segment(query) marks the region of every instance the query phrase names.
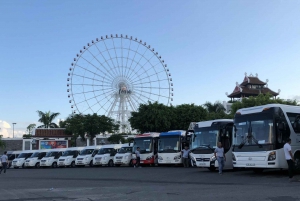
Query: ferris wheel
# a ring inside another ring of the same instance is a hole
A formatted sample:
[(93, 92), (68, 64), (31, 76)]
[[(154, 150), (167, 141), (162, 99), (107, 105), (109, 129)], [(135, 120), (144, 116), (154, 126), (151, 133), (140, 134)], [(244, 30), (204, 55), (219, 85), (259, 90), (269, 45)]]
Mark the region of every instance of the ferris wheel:
[(123, 132), (127, 129), (131, 129), (128, 119), (131, 117), (131, 112), (136, 111), (140, 104), (157, 101), (166, 105), (170, 105), (173, 100), (173, 85), (172, 78), (167, 65), (155, 49), (141, 40), (125, 35), (113, 35), (97, 38), (89, 43), (80, 50), (69, 69), (67, 89), (69, 100), (73, 113), (78, 112), (82, 114), (95, 113), (110, 117), (119, 123)]

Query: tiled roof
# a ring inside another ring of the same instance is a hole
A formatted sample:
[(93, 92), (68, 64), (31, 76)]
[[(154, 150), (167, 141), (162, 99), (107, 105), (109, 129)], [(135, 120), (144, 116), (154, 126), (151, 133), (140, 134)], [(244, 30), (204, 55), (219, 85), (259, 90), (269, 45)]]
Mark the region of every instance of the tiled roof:
[[(247, 87), (241, 86), (240, 87), (236, 86), (233, 92), (229, 95), (227, 96), (230, 98), (239, 98), (242, 96), (240, 95), (245, 95), (247, 97), (252, 96), (256, 96), (260, 94), (260, 93), (265, 94), (269, 93), (275, 96), (279, 95), (280, 94), (273, 91), (267, 87), (261, 88), (263, 89), (252, 89)], [(242, 91), (239, 90), (241, 89)]]
[(68, 135), (65, 133), (65, 129), (59, 128), (60, 129), (53, 128), (49, 128), (51, 129), (35, 129), (35, 137), (70, 137), (70, 135)]
[(262, 81), (257, 77), (252, 77), (248, 76), (248, 78), (246, 75), (243, 81), (240, 85), (242, 86), (246, 86), (248, 84), (263, 85), (264, 85), (267, 83)]

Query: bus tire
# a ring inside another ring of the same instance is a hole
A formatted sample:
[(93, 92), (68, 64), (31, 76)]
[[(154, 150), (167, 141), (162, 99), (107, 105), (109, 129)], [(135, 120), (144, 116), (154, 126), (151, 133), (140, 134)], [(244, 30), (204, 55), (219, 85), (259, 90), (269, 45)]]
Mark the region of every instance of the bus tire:
[(53, 168), (57, 168), (57, 163), (55, 162), (53, 162), (51, 166)]
[(113, 161), (111, 159), (108, 163), (109, 168), (110, 167), (113, 167), (114, 165)]
[(70, 166), (72, 168), (76, 167), (75, 166), (75, 162), (73, 161)]
[(40, 163), (39, 162), (35, 164), (35, 168), (40, 168)]
[(135, 166), (134, 165), (132, 160), (130, 160), (129, 166), (131, 167)]
[(93, 167), (93, 161), (90, 161), (89, 166), (92, 167)]

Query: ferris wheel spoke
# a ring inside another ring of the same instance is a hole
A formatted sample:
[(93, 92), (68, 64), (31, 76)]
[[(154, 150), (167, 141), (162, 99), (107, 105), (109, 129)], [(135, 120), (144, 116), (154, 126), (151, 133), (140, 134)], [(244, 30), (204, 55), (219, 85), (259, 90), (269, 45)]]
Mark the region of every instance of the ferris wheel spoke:
[[(134, 67), (135, 70), (138, 64), (139, 66), (140, 64), (140, 62), (142, 58), (146, 58), (144, 57), (145, 53), (149, 50), (147, 49), (146, 48), (143, 54), (143, 56), (142, 54), (139, 60)], [(131, 77), (131, 75), (133, 71), (128, 75), (129, 80)]]
[(138, 108), (136, 107), (135, 103), (131, 100), (131, 96), (128, 96), (127, 99), (128, 99), (128, 103), (129, 103), (132, 109), (132, 111), (137, 111)]
[(89, 61), (83, 57), (80, 57), (92, 66), (98, 70), (103, 73), (102, 70), (101, 70), (96, 66)]
[[(156, 76), (160, 73), (165, 71), (160, 71), (162, 72), (152, 74), (145, 77), (142, 77), (138, 80), (132, 81), (133, 84), (139, 82), (137, 81), (141, 81), (144, 80), (148, 78), (149, 79), (151, 77)], [(164, 80), (168, 80), (167, 77), (166, 79), (162, 79)]]
[(162, 95), (159, 93), (159, 94), (152, 92), (143, 91), (138, 89), (138, 90), (135, 91), (140, 91), (141, 93), (145, 93), (150, 95), (154, 95), (162, 97), (169, 98), (169, 97)]
[(131, 40), (129, 40), (129, 47), (127, 51), (128, 51), (127, 56), (125, 68), (126, 67), (125, 69), (124, 76), (125, 78), (127, 74), (127, 70), (126, 72), (128, 62), (129, 56), (131, 45)]
[(118, 66), (118, 68), (117, 68), (119, 72), (119, 75), (123, 76), (122, 75), (122, 74), (120, 70), (121, 70), (120, 67), (118, 59), (118, 55), (116, 51), (115, 42), (114, 44), (114, 39), (112, 38), (114, 52), (115, 52), (117, 64)]
[[(104, 100), (106, 98), (108, 97), (105, 97), (103, 98), (99, 101), (95, 98), (102, 95), (98, 95), (98, 96), (93, 97), (79, 103), (78, 104), (85, 102), (89, 101), (87, 100), (96, 99), (97, 101), (98, 102), (94, 104), (90, 107), (96, 106), (94, 105), (100, 104), (100, 101)], [(108, 99), (108, 100), (109, 100), (110, 99)], [(85, 112), (85, 111), (84, 110), (84, 112)]]
[[(104, 65), (100, 62), (94, 54), (88, 49), (87, 51), (91, 54), (94, 59), (107, 71), (108, 75), (112, 76), (109, 78), (113, 79), (113, 77), (110, 73), (109, 70), (108, 72)], [(97, 67), (97, 71), (98, 70), (104, 74), (107, 74), (101, 70), (101, 69)]]
[[(135, 79), (139, 78), (137, 77), (133, 79), (132, 80), (133, 83), (142, 79), (143, 79), (157, 75), (155, 76), (159, 75), (157, 74), (163, 73), (167, 74), (164, 68), (163, 70), (157, 72), (155, 69), (155, 67), (154, 65), (152, 69), (148, 69), (148, 70), (144, 72), (145, 74), (146, 72), (147, 76), (142, 78), (139, 77), (141, 79), (137, 80)], [(150, 70), (154, 70), (156, 72), (150, 75), (148, 75), (148, 71)]]
[[(74, 66), (77, 66), (82, 69), (91, 73), (100, 77), (104, 79), (107, 79), (107, 77), (103, 76), (100, 75), (85, 68), (77, 64)], [(108, 81), (110, 81), (109, 78)]]
[[(96, 79), (84, 76), (75, 74), (75, 73), (72, 74), (75, 76), (80, 77), (85, 79), (94, 80), (92, 81), (96, 80), (95, 81), (103, 82), (103, 81)], [(73, 83), (72, 85), (74, 85)]]
[(168, 80), (169, 79), (159, 79), (161, 80), (156, 80), (145, 82), (141, 82), (133, 84), (131, 85), (134, 86), (138, 86), (142, 84), (146, 84), (157, 83)]
[(134, 70), (132, 69), (131, 71), (132, 64), (136, 56), (138, 50), (140, 46), (139, 42), (137, 48), (135, 51), (131, 50), (134, 52), (134, 57), (133, 57), (130, 65), (129, 70), (125, 76), (125, 77), (129, 79), (128, 74), (129, 73), (131, 73), (129, 72)]
[[(107, 52), (110, 58), (112, 64), (115, 69), (116, 67), (113, 61), (109, 51), (105, 42), (104, 40), (103, 42), (104, 44)], [(118, 74), (116, 70), (115, 72), (117, 74)]]
[[(83, 94), (88, 93), (90, 93), (98, 91), (103, 91), (101, 90), (93, 90), (91, 91), (85, 91), (78, 93), (73, 93), (73, 95)], [(115, 90), (110, 90), (113, 91)]]
[[(150, 61), (154, 56), (153, 54), (152, 57), (149, 59), (145, 58), (143, 54), (141, 58), (141, 59), (143, 58), (146, 60), (145, 64), (139, 66), (141, 67), (136, 71), (134, 72), (137, 73), (141, 70), (144, 70), (143, 74), (144, 73), (148, 74), (146, 73), (150, 70), (154, 70), (153, 69), (155, 70), (155, 68), (159, 63), (159, 62), (153, 66), (150, 62)], [(152, 67), (147, 70), (144, 68), (146, 65), (146, 64), (150, 64), (151, 66)], [(131, 75), (130, 77), (129, 75), (129, 79), (133, 80), (133, 82), (136, 77), (131, 77), (135, 75)], [(135, 65), (137, 66), (139, 63), (139, 62)]]
[[(155, 67), (159, 64), (161, 63), (157, 63), (157, 64), (153, 66), (153, 64), (151, 69), (150, 67), (147, 71), (146, 69), (144, 73), (147, 73), (148, 76), (148, 71), (153, 70), (156, 72), (152, 75), (160, 74), (158, 73), (166, 72), (164, 69), (158, 72), (156, 71)], [(136, 78), (131, 81), (134, 82), (136, 81), (134, 80), (138, 78)]]
[(99, 62), (109, 74), (112, 78), (113, 80), (114, 76), (115, 75), (111, 74), (112, 68), (113, 69), (107, 61), (107, 60), (103, 55), (96, 43), (95, 42), (95, 46), (99, 53), (101, 55), (105, 62), (103, 63), (106, 63), (110, 69), (111, 71), (109, 71), (99, 60)]
[(136, 87), (134, 88), (143, 89), (168, 89), (170, 88), (156, 87)]
[[(136, 89), (135, 94), (137, 94), (141, 97), (143, 97), (149, 100), (155, 101), (153, 99), (152, 100), (150, 96), (148, 97), (143, 94), (146, 92), (138, 90), (137, 90)], [(150, 95), (152, 94), (146, 93)], [(141, 92), (138, 92), (139, 91)]]
[(147, 100), (146, 102), (143, 98), (140, 97), (144, 95), (138, 95), (140, 96), (135, 95), (133, 96), (131, 96), (135, 98), (134, 99), (138, 105), (142, 102), (145, 104), (147, 104), (147, 101), (150, 101), (149, 100), (147, 96), (146, 98)]

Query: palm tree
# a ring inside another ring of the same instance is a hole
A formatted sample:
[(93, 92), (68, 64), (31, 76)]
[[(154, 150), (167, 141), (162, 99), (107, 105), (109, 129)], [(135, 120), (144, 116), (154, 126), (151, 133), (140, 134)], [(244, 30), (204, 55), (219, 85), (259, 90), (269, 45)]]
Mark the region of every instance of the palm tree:
[(57, 128), (60, 127), (56, 124), (52, 122), (59, 114), (60, 116), (60, 113), (53, 113), (49, 111), (44, 113), (44, 112), (38, 110), (37, 112), (40, 118), (38, 121), (42, 123), (43, 125), (37, 127), (40, 128)]
[(209, 113), (216, 112), (216, 113), (223, 112), (226, 110), (222, 103), (218, 101), (216, 101), (216, 102), (212, 104), (211, 102), (206, 102), (204, 105), (205, 108)]

